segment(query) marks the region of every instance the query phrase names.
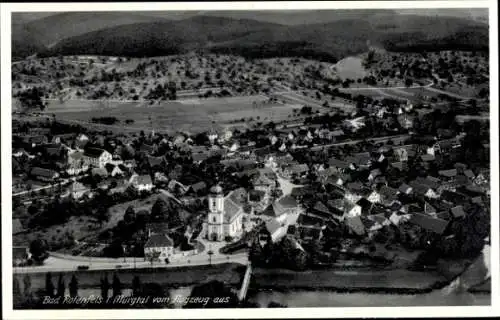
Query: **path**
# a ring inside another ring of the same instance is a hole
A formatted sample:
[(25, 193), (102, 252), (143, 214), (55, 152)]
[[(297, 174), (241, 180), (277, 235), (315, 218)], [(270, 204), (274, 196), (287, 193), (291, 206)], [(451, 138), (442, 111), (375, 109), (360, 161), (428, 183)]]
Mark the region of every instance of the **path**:
[(325, 145), (320, 145), (309, 148), (309, 150), (313, 151), (317, 151), (323, 149), (323, 148), (327, 148), (335, 146), (339, 146), (357, 144), (363, 142), (363, 141), (374, 142), (378, 143), (379, 142), (385, 142), (389, 140), (391, 140), (396, 143), (399, 142), (407, 140), (412, 135), (408, 134), (405, 134), (401, 135), (397, 135), (382, 137), (378, 137), (365, 139), (361, 139), (342, 142), (338, 143), (334, 143)]
[(89, 174), (85, 174), (85, 175), (74, 177), (63, 179), (59, 182), (54, 184), (50, 184), (39, 188), (23, 191), (15, 193), (12, 194), (12, 197), (20, 196), (26, 194), (33, 192), (37, 192), (45, 189), (49, 189), (55, 187), (59, 185), (63, 185), (77, 180), (86, 176)]

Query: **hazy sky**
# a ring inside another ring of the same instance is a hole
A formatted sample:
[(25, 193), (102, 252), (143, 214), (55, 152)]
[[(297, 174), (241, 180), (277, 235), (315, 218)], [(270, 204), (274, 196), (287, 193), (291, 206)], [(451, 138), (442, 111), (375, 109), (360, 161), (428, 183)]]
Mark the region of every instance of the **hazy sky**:
[[(488, 9), (482, 8), (468, 8), (462, 9), (455, 8), (451, 9), (395, 9), (393, 10), (401, 14), (409, 14), (426, 15), (453, 16), (467, 18), (486, 20), (488, 16)], [(27, 22), (56, 14), (61, 12), (21, 12), (17, 13), (13, 13), (12, 22), (15, 23), (20, 23)], [(192, 11), (188, 12), (167, 12), (163, 11), (150, 12), (145, 11), (143, 12), (136, 12), (153, 16), (162, 16), (166, 18), (177, 19), (187, 16), (197, 15), (197, 13)], [(270, 12), (285, 14), (288, 11), (284, 10), (282, 11), (272, 11)], [(198, 14), (203, 14), (203, 12), (199, 10)], [(293, 10), (289, 13), (296, 12), (298, 10)], [(215, 12), (211, 12), (212, 16)], [(303, 10), (304, 13), (306, 10)]]

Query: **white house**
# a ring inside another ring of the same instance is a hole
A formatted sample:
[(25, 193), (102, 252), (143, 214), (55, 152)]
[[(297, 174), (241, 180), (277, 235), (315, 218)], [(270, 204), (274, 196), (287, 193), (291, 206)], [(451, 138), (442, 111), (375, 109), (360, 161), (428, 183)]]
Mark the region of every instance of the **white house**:
[(362, 212), (362, 207), (357, 204), (347, 202), (344, 208), (344, 218), (352, 218), (358, 216), (360, 216)]
[(281, 222), (277, 220), (273, 219), (266, 222), (265, 226), (271, 237), (273, 243), (277, 242), (286, 235), (288, 226)]
[(173, 241), (167, 236), (163, 234), (152, 234), (144, 246), (144, 255), (147, 260), (163, 260), (168, 258), (172, 256), (174, 252)]
[(218, 135), (216, 131), (212, 129), (208, 132), (207, 136), (211, 144), (213, 144), (218, 137)]
[(130, 183), (139, 191), (148, 191), (152, 190), (154, 186), (153, 185), (151, 177), (148, 175), (133, 175), (130, 179)]
[(95, 167), (103, 168), (106, 164), (112, 161), (112, 154), (107, 151), (103, 149), (97, 148), (88, 148), (84, 151), (83, 158), (83, 159), (86, 165), (90, 166), (91, 165)]
[(74, 199), (79, 199), (85, 195), (90, 189), (85, 187), (84, 185), (79, 182), (76, 181), (72, 183), (71, 189), (71, 193)]
[(230, 198), (231, 193), (224, 197), (223, 190), (218, 184), (210, 189), (210, 192), (208, 198), (208, 206), (209, 211), (207, 221), (208, 239), (214, 241), (223, 241), (228, 236), (233, 237), (240, 237), (243, 230), (243, 225), (242, 221), (243, 217), (243, 209)]
[(108, 163), (105, 167), (109, 175), (109, 176), (114, 177), (118, 175), (123, 175), (124, 173), (118, 165), (113, 165), (115, 164)]
[(371, 192), (367, 199), (369, 201), (372, 203), (380, 203), (381, 201), (381, 197), (380, 193), (375, 190)]
[(406, 148), (394, 148), (393, 150), (395, 157), (398, 161), (408, 161), (408, 150), (407, 152)]
[(89, 169), (88, 165), (84, 158), (83, 152), (77, 151), (73, 151), (75, 152), (68, 153), (67, 163), (68, 165), (66, 172), (70, 175), (76, 175)]

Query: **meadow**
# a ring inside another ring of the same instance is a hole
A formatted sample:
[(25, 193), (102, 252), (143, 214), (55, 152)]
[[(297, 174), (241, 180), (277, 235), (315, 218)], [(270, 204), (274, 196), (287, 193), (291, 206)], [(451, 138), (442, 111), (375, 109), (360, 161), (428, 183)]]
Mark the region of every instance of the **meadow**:
[[(259, 95), (250, 96), (223, 98), (191, 99), (174, 101), (163, 101), (150, 105), (146, 102), (95, 101), (87, 100), (50, 101), (45, 113), (55, 115), (58, 120), (72, 121), (78, 123), (90, 122), (93, 117), (116, 117), (120, 122), (114, 125), (102, 127), (127, 130), (134, 129), (147, 131), (152, 128), (159, 131), (185, 131), (193, 133), (206, 131), (213, 127), (229, 127), (235, 124), (239, 126), (253, 122), (281, 121), (287, 119), (299, 105), (276, 102), (269, 102), (267, 97)], [(125, 120), (133, 120), (133, 123), (125, 124)]]

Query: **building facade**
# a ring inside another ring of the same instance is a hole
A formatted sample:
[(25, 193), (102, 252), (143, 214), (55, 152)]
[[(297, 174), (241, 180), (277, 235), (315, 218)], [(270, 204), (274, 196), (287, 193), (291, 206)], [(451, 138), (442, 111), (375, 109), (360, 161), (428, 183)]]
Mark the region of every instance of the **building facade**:
[(243, 209), (230, 198), (230, 194), (224, 197), (223, 191), (221, 187), (217, 185), (211, 188), (208, 198), (208, 209), (207, 228), (208, 232), (207, 236), (209, 240), (216, 241), (224, 241), (226, 237), (230, 237), (234, 238), (240, 236), (243, 230), (243, 225), (242, 221), (243, 215)]

